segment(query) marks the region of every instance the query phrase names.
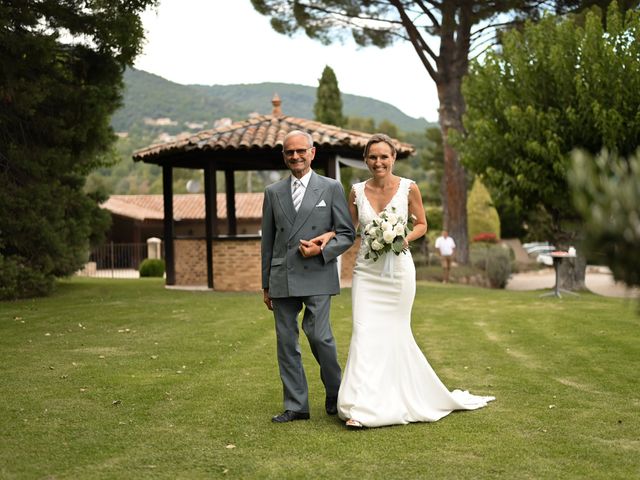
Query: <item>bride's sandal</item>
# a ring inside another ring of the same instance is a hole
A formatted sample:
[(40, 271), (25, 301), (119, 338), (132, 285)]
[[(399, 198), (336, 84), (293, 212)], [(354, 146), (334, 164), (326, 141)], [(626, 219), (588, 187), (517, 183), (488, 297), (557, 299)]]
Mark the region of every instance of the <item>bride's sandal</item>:
[(348, 428), (355, 429), (362, 429), (363, 427), (363, 425), (359, 422), (357, 420), (351, 419), (347, 419), (349, 420), (346, 420), (345, 424)]

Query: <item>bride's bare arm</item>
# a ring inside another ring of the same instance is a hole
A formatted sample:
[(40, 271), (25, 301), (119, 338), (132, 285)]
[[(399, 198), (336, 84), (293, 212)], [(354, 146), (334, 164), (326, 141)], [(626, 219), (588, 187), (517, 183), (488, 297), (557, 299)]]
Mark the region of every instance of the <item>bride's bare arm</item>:
[(422, 237), (427, 232), (427, 221), (422, 200), (421, 194), (417, 185), (418, 184), (412, 183), (410, 187), (408, 202), (408, 210), (409, 216), (414, 216), (414, 225), (413, 230), (409, 233), (405, 239), (405, 247), (407, 247), (409, 243)]

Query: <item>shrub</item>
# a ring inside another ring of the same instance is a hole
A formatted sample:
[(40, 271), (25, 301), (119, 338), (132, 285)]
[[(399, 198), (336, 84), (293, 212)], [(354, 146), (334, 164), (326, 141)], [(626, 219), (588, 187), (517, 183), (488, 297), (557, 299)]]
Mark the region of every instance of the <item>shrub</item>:
[(145, 259), (140, 263), (139, 271), (140, 277), (162, 277), (165, 272), (165, 265), (164, 260), (158, 259)]
[(54, 283), (54, 279), (53, 275), (46, 275), (23, 262), (19, 256), (6, 257), (0, 254), (0, 300), (9, 300), (42, 296), (49, 294), (53, 288)]
[(473, 243), (470, 249), (470, 258), (472, 266), (483, 271), (492, 288), (504, 288), (508, 280), (512, 270), (512, 258), (513, 253), (511, 249), (502, 245), (493, 245), (486, 243)]
[(509, 251), (501, 247), (494, 247), (489, 250), (488, 255), (486, 269), (486, 273), (490, 283), (493, 288), (505, 288), (511, 272), (511, 263)]
[(500, 234), (500, 220), (496, 209), (493, 204), (490, 194), (477, 176), (467, 199), (468, 227), (468, 232), (470, 239), (481, 233), (494, 233), (497, 238)]

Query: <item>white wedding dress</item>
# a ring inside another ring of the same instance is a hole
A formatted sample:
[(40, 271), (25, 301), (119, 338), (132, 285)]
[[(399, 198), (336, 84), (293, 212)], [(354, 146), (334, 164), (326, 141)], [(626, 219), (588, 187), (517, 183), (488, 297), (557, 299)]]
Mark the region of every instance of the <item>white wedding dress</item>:
[[(354, 269), (352, 288), (353, 328), (348, 358), (338, 396), (338, 412), (341, 420), (353, 419), (368, 427), (375, 427), (413, 422), (429, 422), (438, 420), (455, 410), (471, 410), (483, 407), (495, 397), (475, 396), (466, 391), (456, 390), (450, 392), (437, 376), (416, 343), (411, 330), (411, 311), (416, 289), (415, 268), (410, 252), (398, 255), (386, 254), (375, 262), (364, 258), (366, 246), (363, 242)], [(384, 210), (393, 211), (406, 220), (408, 215), (408, 195), (412, 181), (402, 177), (398, 190)], [(378, 216), (366, 199), (363, 182), (354, 186), (360, 226), (364, 226)]]

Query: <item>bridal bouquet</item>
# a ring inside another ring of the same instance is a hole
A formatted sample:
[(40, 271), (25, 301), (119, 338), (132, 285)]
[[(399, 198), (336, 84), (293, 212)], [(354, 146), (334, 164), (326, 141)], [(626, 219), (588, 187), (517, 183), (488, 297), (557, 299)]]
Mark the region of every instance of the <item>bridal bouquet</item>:
[(413, 216), (407, 223), (400, 216), (395, 213), (395, 209), (390, 212), (384, 211), (364, 227), (362, 233), (365, 245), (369, 248), (364, 258), (375, 261), (387, 252), (392, 252), (398, 255), (404, 251), (404, 239), (413, 228)]

